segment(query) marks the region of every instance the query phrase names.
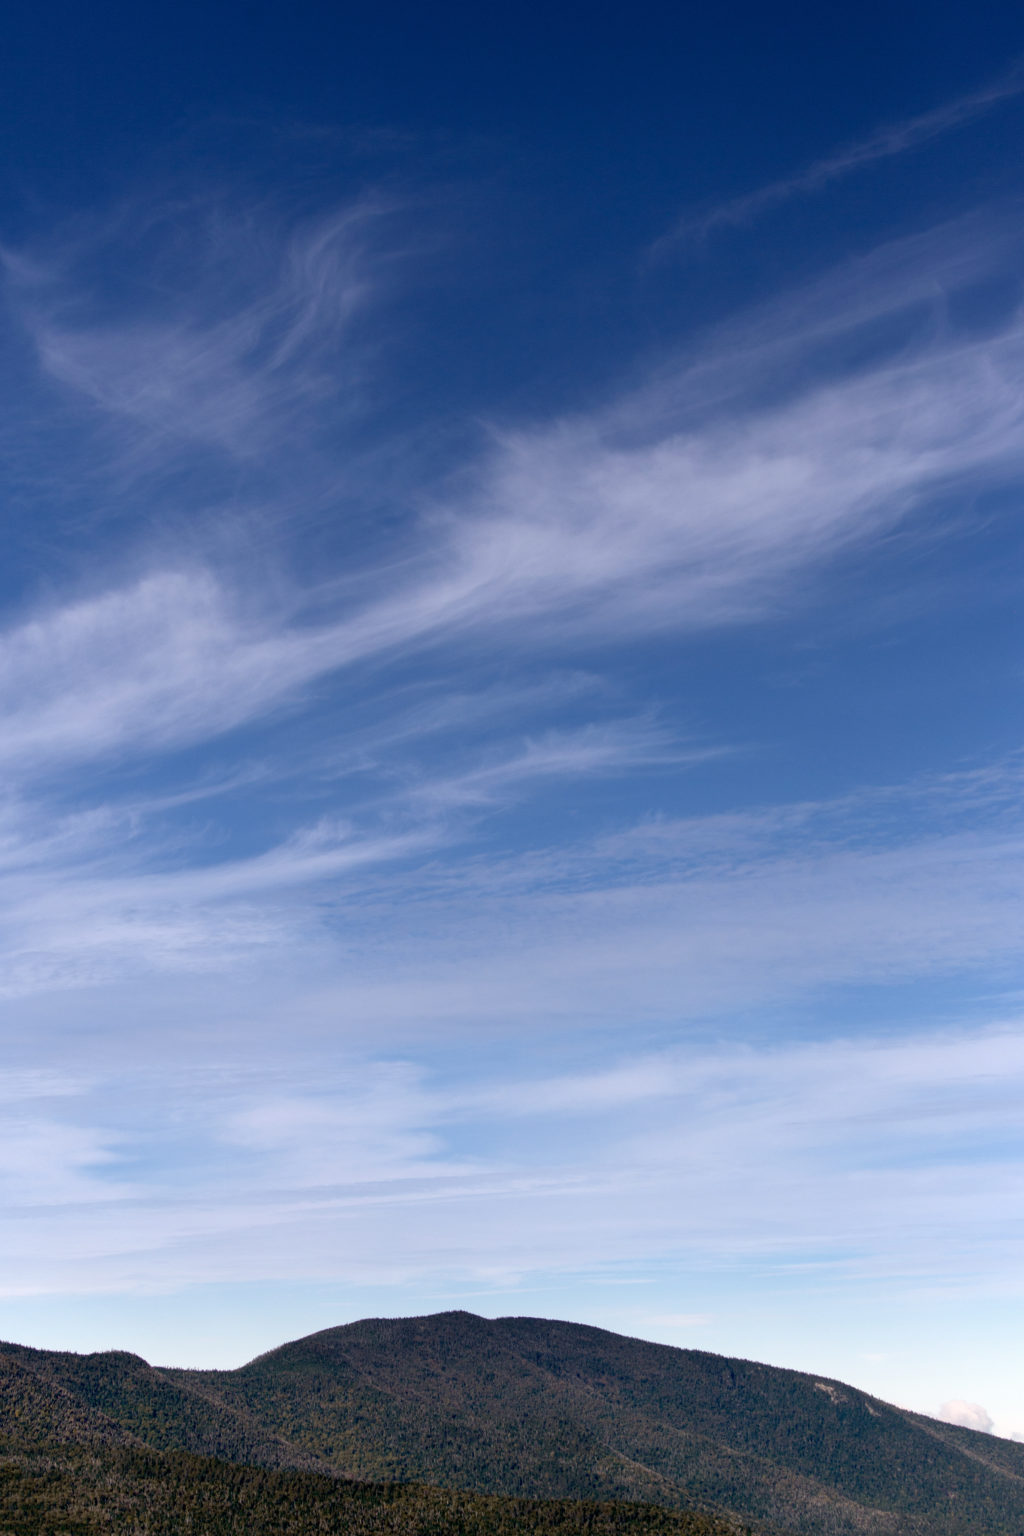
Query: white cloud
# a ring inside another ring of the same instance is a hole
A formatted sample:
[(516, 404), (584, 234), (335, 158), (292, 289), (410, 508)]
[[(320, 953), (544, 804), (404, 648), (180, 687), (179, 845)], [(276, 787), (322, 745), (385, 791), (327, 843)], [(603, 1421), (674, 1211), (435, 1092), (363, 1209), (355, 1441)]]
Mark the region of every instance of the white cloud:
[[(77, 599), (53, 602), (0, 632), (0, 757), (10, 770), (40, 779), (78, 763), (157, 755), (309, 703), (317, 679), (384, 660), (416, 666), (418, 682), (429, 681), (449, 642), (497, 655), (513, 636), (519, 652), (551, 660), (653, 629), (699, 630), (765, 618), (802, 597), (831, 561), (876, 544), (938, 492), (997, 484), (1024, 463), (1024, 330), (1016, 317), (974, 341), (940, 329), (843, 377), (819, 364), (838, 337), (912, 309), (928, 290), (972, 283), (1004, 236), (972, 226), (906, 241), (713, 335), (649, 387), (584, 417), (494, 434), (474, 471), (421, 515), (398, 524), (399, 552), (311, 590), (268, 583), (234, 556), (167, 563), (166, 550), (141, 577)], [(151, 321), (116, 320), (75, 331), (74, 275), (22, 272), (17, 285), (30, 321), (48, 303), (52, 367), (111, 417), (169, 417), (229, 442), (233, 431), (217, 415), (224, 410), (260, 451), (276, 452), (260, 412), (279, 410), (279, 392), (327, 387), (318, 349), (338, 342), (365, 301), (364, 246), (378, 210), (368, 204), (269, 247), (270, 289), (240, 301), (223, 273), (238, 232), (216, 249), (214, 295), (226, 284), (235, 304), (226, 320), (194, 294), (154, 352)], [(485, 800), (512, 778), (544, 773), (559, 753), (550, 734), (528, 749), (448, 774), (447, 794)], [(575, 768), (596, 768), (604, 727), (572, 739)]]
[[(542, 774), (579, 778), (663, 758), (664, 746), (641, 729), (564, 735), (453, 777), (416, 776), (343, 819), (327, 817), (242, 857), (186, 838), (161, 843), (160, 824), (138, 804), (50, 829), (41, 810), (29, 808), (19, 825), (11, 810), (0, 903), (5, 996), (23, 996), (75, 984), (220, 972), (258, 990), (269, 964), (302, 995), (311, 966), (347, 1028), (405, 1032), (486, 1020), (487, 1028), (607, 1025), (622, 1018), (683, 1024), (744, 1008), (804, 999), (837, 982), (863, 985), (976, 972), (1013, 980), (1024, 895), (1012, 765), (837, 801), (695, 820), (645, 822), (609, 836), (564, 838), (559, 847), (482, 856), (470, 835), (475, 817), (498, 810)], [(587, 1092), (617, 1094), (620, 1087), (595, 1080)]]
[(291, 1188), (318, 1189), (354, 1186), (366, 1181), (376, 1186), (397, 1181), (449, 1178), (468, 1173), (467, 1165), (445, 1155), (443, 1143), (432, 1127), (433, 1108), (423, 1090), (418, 1073), (407, 1065), (369, 1063), (341, 1091), (270, 1098), (228, 1114), (221, 1131), (224, 1140), (253, 1154), (251, 1166), (264, 1165), (275, 1183)]
[(939, 1408), (938, 1417), (944, 1422), (984, 1432), (991, 1433), (994, 1428), (994, 1422), (985, 1408), (978, 1404), (956, 1399), (944, 1402)]
[[(894, 527), (927, 494), (972, 476), (974, 486), (1020, 467), (1024, 437), (1024, 334), (1013, 329), (997, 339), (891, 367), (726, 427), (668, 436), (648, 448), (616, 446), (593, 421), (505, 439), (496, 449), (473, 506), (440, 521), (418, 576), (414, 562), (398, 593), (371, 600), (327, 623), (303, 621), (293, 610), (235, 597), (209, 569), (162, 570), (124, 587), (39, 614), (0, 635), (0, 740), (6, 761), (41, 766), (126, 752), (151, 752), (209, 738), (296, 701), (318, 676), (375, 656), (397, 656), (416, 642), (472, 632), (484, 637), (517, 626), (531, 648), (568, 636), (601, 640), (655, 628), (696, 629), (760, 617), (783, 605), (795, 576)], [(372, 592), (383, 574), (370, 572), (365, 585)]]
[(836, 181), (873, 163), (906, 153), (971, 122), (1024, 91), (1024, 74), (1018, 65), (992, 83), (927, 112), (880, 129), (789, 176), (732, 199), (701, 214), (683, 216), (670, 231), (656, 242), (651, 253), (662, 257), (687, 240), (701, 239), (723, 227), (742, 226), (799, 196), (816, 193)]
[[(350, 338), (353, 325), (377, 295), (381, 264), (372, 260), (383, 218), (396, 210), (382, 200), (368, 199), (327, 216), (300, 222), (287, 235), (244, 212), (233, 213), (197, 200), (122, 209), (109, 227), (99, 226), (66, 240), (57, 259), (7, 258), (7, 271), (16, 304), (33, 337), (45, 373), (133, 431), (131, 454), (160, 454), (189, 441), (244, 458), (261, 457), (287, 443), (299, 418), (330, 399), (335, 407), (358, 404), (354, 389), (366, 366), (366, 353)], [(116, 317), (84, 287), (76, 265), (115, 245), (124, 261), (125, 226), (138, 225), (140, 244), (150, 243), (161, 222), (167, 225), (163, 262), (177, 261), (176, 272), (147, 271), (144, 283), (126, 287), (136, 306)]]
[[(142, 707), (138, 670), (164, 661), (163, 615), (196, 664), (207, 647), (245, 700), (257, 674), (281, 671), (279, 688), (263, 687), (267, 705), (324, 671), (470, 628), (482, 635), (516, 626), (523, 641), (549, 644), (556, 633), (607, 634), (653, 627), (700, 628), (762, 616), (789, 600), (795, 579), (890, 530), (928, 495), (971, 477), (973, 489), (1021, 467), (1023, 343), (1019, 321), (973, 343), (941, 332), (841, 379), (811, 365), (826, 339), (910, 309), (930, 294), (972, 282), (1007, 240), (997, 229), (943, 230), (884, 249), (852, 272), (839, 271), (806, 293), (721, 329), (653, 385), (595, 413), (530, 429), (496, 431), (469, 490), (434, 498), (434, 511), (418, 526), (402, 524), (400, 562), (366, 568), (336, 593), (336, 614), (324, 624), (325, 592), (294, 595), (277, 614), (249, 595), (245, 621), (231, 616), (230, 586), (201, 568), (155, 571), (148, 581), (47, 616), (39, 645), (97, 647), (115, 685), (117, 626), (134, 671), (123, 686)], [(364, 280), (350, 277), (346, 241), (360, 241), (373, 211), (357, 210), (295, 240), (270, 293), (225, 322), (186, 313), (154, 345), (151, 322), (110, 323), (81, 337), (69, 330), (48, 341), (51, 368), (115, 418), (132, 413), (228, 441), (237, 430), (259, 453), (276, 452), (279, 431), (312, 456), (311, 417), (294, 429), (279, 392), (328, 388), (318, 351), (366, 301)], [(181, 675), (171, 651), (167, 686), (153, 691), (153, 710), (162, 712)], [(322, 617), (297, 629), (292, 620), (310, 599)], [(349, 477), (341, 460), (333, 468), (334, 499)], [(211, 694), (205, 719), (213, 721), (224, 702)], [(7, 646), (31, 647), (31, 625)], [(760, 402), (748, 395), (753, 378), (762, 381)], [(780, 391), (777, 376), (804, 381)]]
[[(586, 1073), (562, 1078), (555, 1094), (526, 1074), (504, 1088), (479, 1072), (470, 1091), (455, 1090), (414, 1065), (329, 1055), (316, 1082), (291, 1067), (209, 1068), (192, 1063), (171, 1098), (165, 1072), (110, 1073), (105, 1089), (73, 1107), (78, 1126), (89, 1112), (108, 1116), (106, 1128), (52, 1132), (52, 1120), (19, 1130), (9, 1171), (0, 1289), (8, 1291), (267, 1279), (359, 1281), (417, 1276), (489, 1282), (495, 1275), (597, 1274), (620, 1267), (625, 1253), (638, 1271), (668, 1264), (692, 1275), (715, 1268), (817, 1274), (819, 1284), (882, 1281), (927, 1288), (937, 1283), (979, 1294), (992, 1283), (1019, 1290), (1022, 1258), (1014, 1213), (1024, 1209), (1024, 1168), (1003, 1151), (998, 1132), (1013, 1125), (1024, 1076), (1024, 1037), (1018, 1024), (1001, 1031), (923, 1032), (895, 1043), (881, 1039), (752, 1048), (686, 1049), (621, 1064), (622, 1093), (593, 1095)], [(60, 1168), (38, 1188), (37, 1159), (49, 1136)], [(96, 1158), (107, 1158), (107, 1199), (97, 1180), (73, 1182)], [(705, 1315), (659, 1314), (659, 1327), (698, 1327)], [(531, 1104), (535, 1123), (528, 1141), (513, 1132), (522, 1104)], [(62, 1193), (68, 1202), (52, 1219), (35, 1208)], [(117, 1178), (142, 1150), (146, 1154), (129, 1187)], [(181, 1169), (165, 1153), (180, 1141), (191, 1150)]]
[(127, 751), (150, 752), (213, 734), (219, 717), (224, 729), (278, 704), (309, 672), (290, 658), (288, 644), (249, 629), (244, 620), (230, 612), (225, 595), (208, 571), (155, 574), (130, 586), (45, 612), (0, 635), (0, 707), (3, 723), (3, 754), (10, 763), (29, 763), (36, 768)]
[(659, 765), (696, 763), (723, 754), (714, 748), (683, 748), (673, 742), (667, 732), (642, 720), (586, 726), (574, 731), (550, 730), (529, 739), (520, 749), (447, 778), (423, 778), (408, 789), (409, 800), (426, 807), (489, 806), (520, 791), (532, 781), (563, 777), (569, 780)]
[[(451, 531), (457, 576), (452, 586), (438, 588), (436, 620), (506, 622), (539, 624), (542, 633), (581, 630), (606, 636), (653, 628), (698, 629), (770, 614), (786, 599), (795, 577), (894, 528), (929, 494), (955, 487), (963, 478), (994, 483), (1022, 465), (1024, 333), (1016, 324), (995, 340), (945, 348), (878, 368), (865, 376), (816, 388), (777, 409), (762, 409), (728, 422), (664, 435), (638, 447), (615, 441), (616, 423), (587, 420), (503, 438), (480, 491), (478, 514), (463, 518)], [(422, 612), (429, 588), (415, 602)]]
[(125, 1180), (99, 1176), (117, 1163), (117, 1133), (18, 1114), (7, 1113), (0, 1127), (0, 1208), (28, 1210), (51, 1207), (86, 1209), (124, 1198), (129, 1187)]

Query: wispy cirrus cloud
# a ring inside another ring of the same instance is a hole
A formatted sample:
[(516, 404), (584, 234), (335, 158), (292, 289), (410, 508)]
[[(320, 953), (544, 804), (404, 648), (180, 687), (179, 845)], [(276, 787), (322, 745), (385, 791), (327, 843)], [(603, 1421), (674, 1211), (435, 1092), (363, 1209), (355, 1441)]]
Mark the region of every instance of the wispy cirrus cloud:
[(23, 1114), (5, 1116), (0, 1132), (0, 1207), (10, 1212), (11, 1204), (32, 1210), (49, 1207), (91, 1206), (125, 1198), (131, 1187), (128, 1180), (97, 1176), (109, 1171), (117, 1162), (116, 1135), (92, 1127), (70, 1125), (57, 1120), (36, 1118)]
[[(367, 565), (358, 580), (269, 589), (229, 562), (160, 568), (90, 597), (52, 603), (0, 633), (0, 756), (30, 801), (12, 802), (7, 826), (7, 984), (17, 995), (156, 971), (187, 974), (323, 942), (326, 888), (332, 923), (362, 933), (365, 882), (373, 883), (379, 933), (345, 978), (346, 1011), (388, 1025), (405, 1016), (466, 1021), (484, 994), (505, 1019), (607, 1017), (634, 1008), (653, 1020), (684, 1007), (690, 1017), (840, 982), (1011, 963), (1019, 917), (1016, 832), (965, 831), (859, 850), (802, 826), (800, 857), (772, 843), (782, 826), (740, 847), (720, 825), (647, 827), (552, 859), (490, 857), (482, 873), (470, 858), (461, 877), (444, 862), (463, 834), (451, 815), (494, 811), (532, 787), (707, 755), (643, 719), (539, 728), (488, 707), (490, 739), (431, 767), (401, 756), (424, 713), (435, 731), (450, 695), (441, 681), (453, 646), (500, 650), (512, 634), (521, 654), (552, 660), (654, 629), (696, 630), (764, 618), (831, 560), (885, 535), (934, 491), (997, 482), (1020, 462), (1023, 346), (1015, 316), (979, 339), (944, 333), (839, 379), (811, 377), (775, 407), (735, 402), (725, 354), (714, 353), (725, 411), (696, 412), (708, 372), (705, 355), (647, 394), (590, 417), (496, 437), (465, 487), (410, 524), (401, 568)], [(393, 709), (378, 720), (376, 746), (352, 744), (377, 786), (319, 821), (305, 817), (244, 854), (198, 840), (167, 844), (153, 814), (202, 790), (171, 783), (144, 808), (80, 774), (122, 763), (156, 763), (239, 728), (318, 711), (317, 690), (328, 678), (413, 659)], [(854, 316), (918, 297), (917, 277), (892, 261), (875, 268), (876, 295), (860, 293)], [(775, 347), (773, 326), (756, 316), (748, 334), (730, 333), (734, 373), (743, 373), (751, 350)], [(56, 813), (44, 800), (73, 786), (93, 807)], [(825, 302), (818, 294), (805, 321), (807, 346), (819, 345)], [(389, 927), (398, 900), (415, 919), (400, 942)], [(449, 700), (463, 736), (474, 706), (458, 693)], [(799, 327), (785, 345), (799, 354)]]
[[(1024, 333), (1013, 311), (979, 335), (932, 323), (907, 342), (844, 371), (826, 366), (830, 349), (854, 347), (859, 329), (921, 306), (923, 249), (915, 240), (903, 251), (818, 289), (806, 303), (731, 329), (655, 384), (598, 412), (532, 428), (497, 430), (456, 489), (441, 487), (402, 514), (401, 560), (366, 555), (358, 568), (311, 588), (266, 579), (235, 553), (169, 563), (165, 547), (139, 576), (75, 600), (55, 601), (0, 633), (0, 756), (33, 767), (171, 749), (308, 702), (310, 686), (332, 673), (415, 659), (423, 678), (447, 646), (473, 641), (495, 652), (514, 633), (518, 648), (535, 656), (575, 658), (582, 647), (659, 630), (700, 631), (759, 620), (783, 610), (837, 559), (870, 548), (921, 513), (930, 498), (969, 495), (1006, 483), (1022, 467)], [(936, 270), (945, 286), (978, 280), (977, 255), (963, 262), (939, 240)], [(773, 376), (783, 380), (782, 401), (762, 398)]]
[(203, 841), (171, 839), (159, 819), (141, 830), (131, 816), (81, 829), (71, 850), (59, 841), (13, 863), (0, 887), (7, 997), (56, 996), (67, 986), (130, 987), (157, 975), (167, 1000), (195, 974), (231, 977), (235, 1003), (250, 1012), (253, 1031), (273, 1037), (282, 984), (317, 1032), (319, 1019), (344, 1020), (345, 1035), (400, 1039), (470, 1029), (485, 1015), (488, 1031), (603, 1028), (627, 1017), (649, 1028), (703, 1029), (737, 1011), (803, 1008), (834, 987), (878, 988), (984, 977), (986, 986), (1016, 986), (1023, 887), (1020, 873), (1021, 827), (1012, 799), (1019, 772), (988, 773), (982, 795), (975, 773), (906, 790), (720, 817), (646, 821), (597, 838), (564, 835), (556, 848), (481, 852), (477, 823), (532, 787), (537, 772), (559, 776), (573, 794), (588, 774), (636, 773), (638, 750), (649, 760), (650, 738), (609, 735), (595, 761), (588, 730), (539, 770), (528, 747), (519, 761), (481, 767), (482, 783), (395, 777), (390, 799), (375, 793), (346, 822), (328, 818), (242, 855)]
[[(75, 231), (56, 256), (7, 255), (10, 296), (36, 347), (42, 370), (54, 381), (134, 433), (132, 450), (139, 464), (192, 443), (244, 458), (265, 458), (329, 399), (334, 411), (358, 408), (357, 382), (365, 375), (366, 347), (352, 333), (378, 295), (384, 263), (379, 232), (396, 207), (382, 198), (366, 198), (329, 215), (297, 220), (289, 231), (241, 209), (232, 213), (199, 199), (125, 210), (111, 224)], [(156, 254), (117, 304), (111, 305), (99, 260), (117, 246), (123, 261), (125, 236)]]
[(497, 448), (481, 493), (481, 514), (462, 521), (453, 535), (457, 576), (443, 598), (439, 619), (479, 606), (493, 619), (538, 620), (550, 629), (710, 628), (771, 613), (796, 576), (894, 529), (928, 495), (954, 488), (966, 477), (996, 483), (1020, 467), (1020, 381), (1024, 367), (1024, 338), (1015, 325), (999, 339), (946, 349), (877, 369), (870, 376), (820, 388), (784, 407), (696, 432), (671, 433), (639, 448), (620, 443), (597, 422), (568, 423), (548, 432), (507, 437)]
[(288, 614), (247, 613), (240, 594), (233, 594), (210, 568), (194, 568), (160, 570), (120, 587), (44, 610), (0, 636), (0, 685), (4, 726), (2, 753), (10, 764), (31, 764), (34, 770), (125, 753), (150, 754), (214, 736), (295, 700), (311, 680), (347, 659), (346, 630), (337, 626), (302, 629), (288, 624)]
[(423, 807), (487, 807), (519, 794), (532, 782), (563, 778), (571, 781), (604, 774), (616, 775), (653, 766), (694, 764), (722, 754), (722, 749), (682, 744), (672, 739), (671, 734), (653, 722), (640, 719), (589, 725), (574, 731), (553, 729), (529, 738), (522, 748), (465, 769), (449, 777), (420, 777), (407, 788), (410, 803)]
[(985, 86), (931, 110), (881, 128), (827, 156), (817, 159), (800, 171), (722, 203), (702, 213), (684, 216), (652, 245), (651, 256), (662, 259), (687, 241), (703, 240), (719, 229), (742, 226), (802, 195), (812, 194), (861, 169), (916, 149), (975, 120), (1024, 92), (1024, 69), (1018, 61), (1009, 71)]
[[(1024, 1073), (1021, 1027), (1012, 1020), (998, 1029), (923, 1031), (898, 1041), (873, 1038), (755, 1048), (683, 1048), (547, 1079), (525, 1073), (501, 1083), (478, 1073), (454, 1088), (407, 1062), (339, 1059), (314, 1085), (293, 1071), (283, 1084), (236, 1072), (230, 1082), (190, 1067), (191, 1109), (186, 1119), (154, 1110), (144, 1075), (129, 1079), (149, 1107), (143, 1123), (85, 1130), (82, 1117), (110, 1114), (102, 1092), (71, 1106), (68, 1133), (53, 1142), (75, 1165), (102, 1162), (107, 1171), (90, 1184), (80, 1211), (49, 1222), (26, 1186), (9, 1209), (13, 1237), (0, 1264), (0, 1287), (9, 1295), (30, 1284), (40, 1268), (55, 1276), (53, 1244), (84, 1267), (72, 1283), (130, 1287), (196, 1276), (206, 1281), (330, 1276), (347, 1281), (457, 1275), (465, 1282), (615, 1269), (624, 1253), (765, 1273), (808, 1265), (824, 1280), (915, 1275), (917, 1283), (1019, 1283), (1019, 1237), (1012, 1215), (1024, 1197), (1024, 1167), (1006, 1146)], [(156, 1142), (199, 1137), (187, 1193), (158, 1171), (145, 1172)], [(471, 1157), (460, 1149), (474, 1120), (488, 1129)], [(402, 1251), (397, 1255), (388, 1228), (401, 1215)], [(104, 1092), (122, 1095), (129, 1078), (114, 1076)], [(529, 1141), (515, 1128), (528, 1115)]]
[[(145, 758), (217, 737), (248, 723), (302, 707), (311, 685), (327, 674), (397, 649), (417, 638), (417, 625), (403, 631), (398, 613), (371, 608), (324, 624), (295, 611), (311, 594), (285, 593), (275, 606), (231, 585), (209, 566), (159, 571), (112, 590), (50, 608), (0, 634), (0, 758), (12, 774), (62, 773), (68, 765), (122, 757)], [(624, 727), (590, 726), (583, 736), (556, 732), (486, 767), (475, 768), (463, 778), (466, 795), (517, 779), (578, 769), (585, 772), (629, 757), (635, 763), (670, 750), (652, 725)], [(457, 720), (482, 709), (509, 706), (507, 689), (496, 703), (436, 699), (412, 712), (400, 701), (394, 723), (378, 728), (378, 744), (445, 729), (445, 714)], [(555, 687), (563, 696), (582, 685), (563, 682)], [(539, 703), (540, 689), (528, 695)]]

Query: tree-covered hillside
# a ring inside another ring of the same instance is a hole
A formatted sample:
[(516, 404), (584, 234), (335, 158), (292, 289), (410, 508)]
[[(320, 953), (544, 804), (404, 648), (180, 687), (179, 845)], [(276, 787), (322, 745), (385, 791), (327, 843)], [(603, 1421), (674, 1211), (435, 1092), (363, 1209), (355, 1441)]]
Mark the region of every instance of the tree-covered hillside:
[[(124, 1353), (79, 1356), (1, 1346), (0, 1364), (9, 1392), (21, 1393), (33, 1443), (48, 1439), (134, 1454), (141, 1446), (307, 1476), (320, 1472), (370, 1483), (423, 1484), (505, 1498), (644, 1502), (676, 1511), (702, 1509), (765, 1531), (844, 1536), (865, 1532), (903, 1536), (1024, 1536), (1024, 1447), (911, 1414), (836, 1382), (759, 1364), (638, 1341), (584, 1326), (526, 1318), (487, 1320), (457, 1311), (419, 1319), (370, 1320), (324, 1331), (284, 1346), (233, 1372), (162, 1370)], [(45, 1434), (47, 1392), (57, 1428)]]
[(0, 1450), (0, 1536), (184, 1536), (450, 1536), (738, 1536), (736, 1528), (715, 1519), (643, 1506), (502, 1499), (414, 1485), (366, 1485), (309, 1473), (255, 1468), (181, 1453), (118, 1448), (19, 1448), (8, 1441)]
[(675, 1507), (706, 1503), (779, 1528), (810, 1532), (896, 1530), (1024, 1532), (1024, 1447), (913, 1416), (844, 1385), (765, 1365), (639, 1341), (585, 1326), (527, 1318), (485, 1320), (464, 1312), (417, 1319), (370, 1320), (316, 1334), (271, 1352), (239, 1371), (192, 1376), (225, 1403), (243, 1409), (292, 1442), (363, 1478), (423, 1478), (450, 1486), (511, 1494), (645, 1499)]

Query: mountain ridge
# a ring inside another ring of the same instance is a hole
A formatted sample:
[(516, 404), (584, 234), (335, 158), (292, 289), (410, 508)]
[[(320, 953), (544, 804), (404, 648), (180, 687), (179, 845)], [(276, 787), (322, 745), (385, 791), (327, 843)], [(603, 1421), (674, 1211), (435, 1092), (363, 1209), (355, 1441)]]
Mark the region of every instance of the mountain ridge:
[(226, 1462), (382, 1484), (434, 1484), (469, 1495), (646, 1503), (677, 1511), (706, 1510), (732, 1523), (799, 1536), (1024, 1536), (1024, 1446), (913, 1414), (839, 1381), (751, 1361), (632, 1339), (587, 1325), (524, 1317), (488, 1319), (457, 1310), (418, 1318), (364, 1319), (283, 1343), (230, 1372), (154, 1367), (121, 1351), (80, 1357), (0, 1344), (0, 1363), (19, 1363), (150, 1448), (218, 1457)]

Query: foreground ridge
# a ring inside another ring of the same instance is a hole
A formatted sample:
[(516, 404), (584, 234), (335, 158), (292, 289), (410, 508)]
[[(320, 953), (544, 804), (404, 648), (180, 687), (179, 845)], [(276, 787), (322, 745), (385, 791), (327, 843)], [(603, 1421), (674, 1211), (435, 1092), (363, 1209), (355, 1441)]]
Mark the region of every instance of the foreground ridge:
[(202, 1532), (206, 1536), (521, 1536), (703, 1536), (742, 1536), (736, 1526), (724, 1520), (641, 1505), (508, 1499), (410, 1484), (379, 1485), (347, 1482), (316, 1474), (249, 1467), (183, 1453), (128, 1449), (76, 1450), (61, 1448), (8, 1451), (0, 1461), (0, 1529), (4, 1536), (94, 1536), (113, 1531), (144, 1531), (147, 1536), (179, 1536), (182, 1531)]

